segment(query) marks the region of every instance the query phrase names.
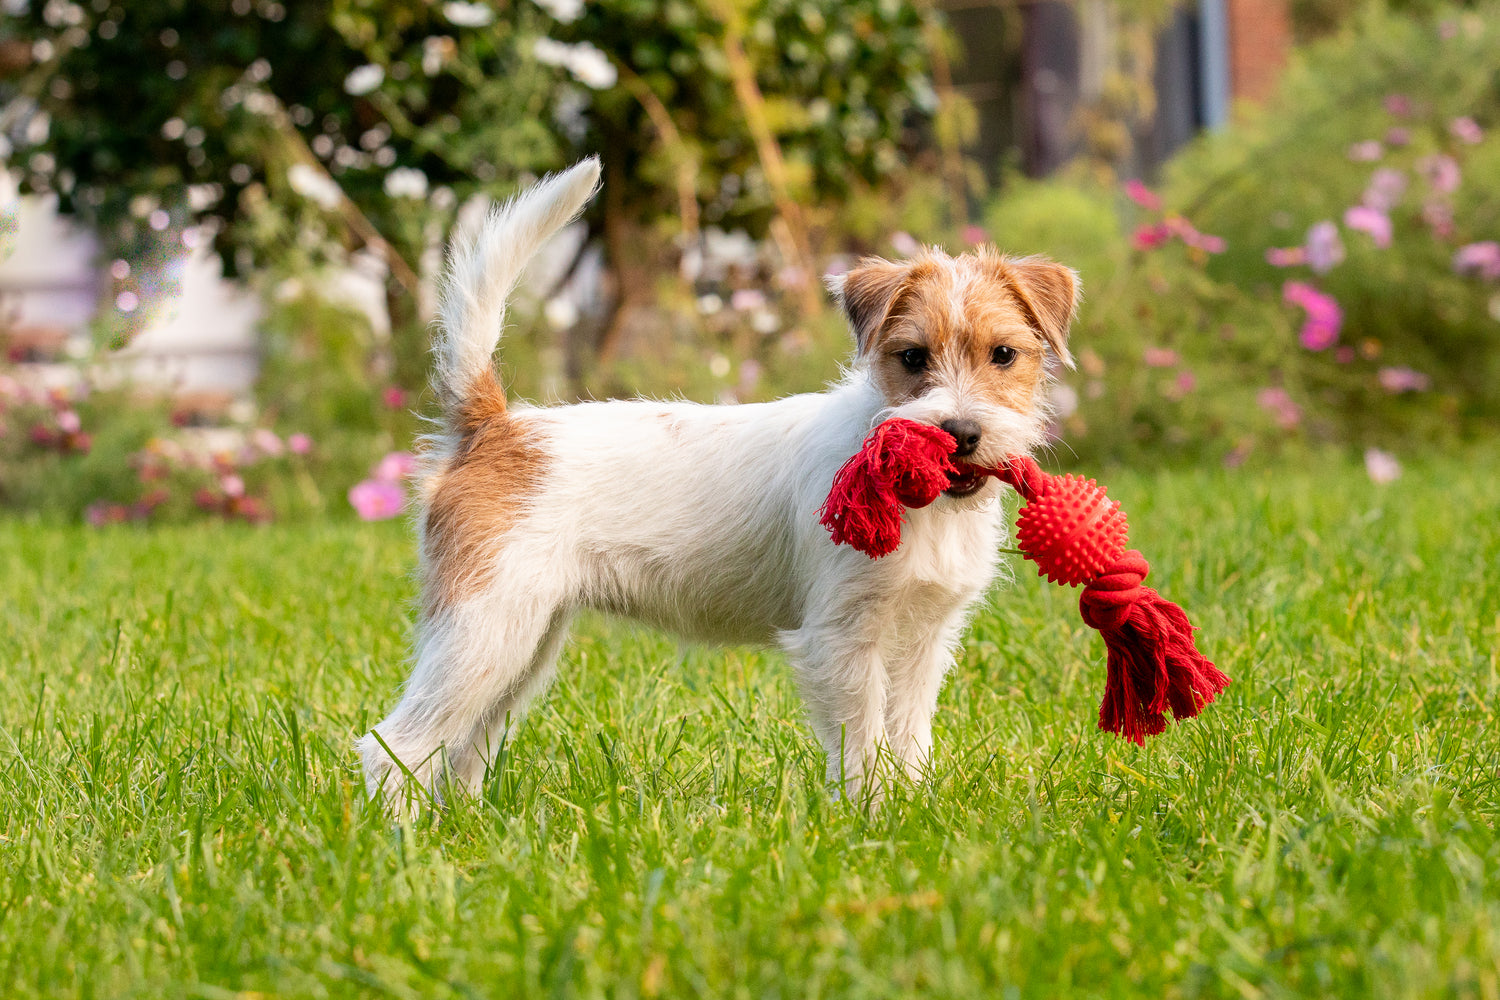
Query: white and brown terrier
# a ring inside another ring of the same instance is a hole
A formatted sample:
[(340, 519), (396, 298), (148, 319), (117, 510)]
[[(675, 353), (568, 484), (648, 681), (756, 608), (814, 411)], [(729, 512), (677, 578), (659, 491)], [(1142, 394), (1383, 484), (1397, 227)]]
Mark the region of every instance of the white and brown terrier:
[(829, 390), (758, 404), (716, 406), (635, 399), (552, 407), (508, 406), (492, 364), (510, 294), (530, 256), (585, 206), (598, 186), (599, 163), (591, 158), (546, 179), (509, 203), (452, 250), (441, 304), (434, 385), (443, 407), (441, 429), (424, 441), (416, 517), (421, 559), (421, 603), (411, 676), (394, 711), (359, 743), (369, 790), (397, 809), (414, 807), (411, 778), (439, 797), (445, 786), (477, 791), (488, 763), (527, 704), (547, 687), (574, 612), (587, 608), (626, 615), (695, 640), (776, 645), (788, 654), (811, 710), (812, 726), (827, 752), (830, 781), (843, 777), (845, 793), (879, 793), (882, 754), (915, 777), (925, 769), (938, 693), (971, 609), (994, 580), (1006, 523), (996, 480), (959, 477), (935, 504), (908, 512), (901, 548), (878, 561), (832, 542), (818, 515), (835, 474), (876, 424), (895, 416), (942, 426), (958, 441), (956, 454), (985, 467), (1044, 442), (1048, 353), (1070, 365), (1066, 339), (1078, 289), (1073, 271), (1044, 259), (1010, 259), (988, 249), (954, 258), (930, 249), (903, 263), (869, 258), (830, 284), (852, 327), (858, 347), (850, 368)]

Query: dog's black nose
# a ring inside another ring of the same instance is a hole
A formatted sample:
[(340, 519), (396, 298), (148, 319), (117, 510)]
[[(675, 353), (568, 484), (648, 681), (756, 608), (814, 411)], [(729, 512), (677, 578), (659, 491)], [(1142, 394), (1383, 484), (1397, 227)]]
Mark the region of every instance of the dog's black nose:
[(951, 419), (942, 422), (939, 427), (955, 439), (956, 445), (953, 454), (957, 457), (967, 457), (976, 451), (982, 437), (982, 429), (976, 421), (965, 419)]

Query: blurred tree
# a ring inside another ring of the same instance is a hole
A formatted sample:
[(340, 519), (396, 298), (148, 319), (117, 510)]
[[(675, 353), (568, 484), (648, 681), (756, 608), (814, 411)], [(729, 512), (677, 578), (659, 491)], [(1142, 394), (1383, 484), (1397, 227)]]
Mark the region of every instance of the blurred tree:
[[(458, 205), (473, 194), (504, 196), (529, 175), (561, 166), (588, 149), (601, 151), (611, 173), (602, 213), (611, 266), (630, 270), (647, 260), (637, 243), (642, 231), (680, 228), (688, 252), (701, 222), (775, 235), (789, 261), (809, 269), (807, 227), (798, 207), (899, 170), (910, 128), (934, 108), (923, 43), (931, 15), (894, 0), (495, 0), (491, 3), (414, 0), (162, 0), (158, 2), (35, 0), (0, 20), (0, 66), (8, 99), (1, 121), (25, 190), (56, 192), (62, 210), (79, 214), (100, 232), (111, 254), (157, 256), (186, 227), (203, 225), (230, 274), (294, 274), (363, 246), (378, 252), (389, 268), (397, 381), (416, 385), (426, 358), (418, 275), (423, 251), (444, 237)], [(618, 282), (621, 301), (652, 283), (637, 272)]]

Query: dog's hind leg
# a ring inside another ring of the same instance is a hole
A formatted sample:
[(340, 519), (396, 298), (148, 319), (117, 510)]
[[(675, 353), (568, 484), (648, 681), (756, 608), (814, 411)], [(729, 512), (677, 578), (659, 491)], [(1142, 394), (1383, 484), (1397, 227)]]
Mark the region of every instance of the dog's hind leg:
[[(517, 588), (496, 589), (436, 612), (419, 624), (414, 669), (396, 709), (358, 744), (371, 797), (385, 796), (387, 808), (411, 814), (419, 809), (426, 797), (442, 798), (444, 776), (466, 790), (476, 788), (485, 768), (481, 747), (491, 719), (509, 702), (519, 707), (525, 697), (540, 689), (545, 676), (565, 631), (566, 615), (562, 600)], [(420, 787), (412, 788), (408, 774)]]
[(557, 608), (546, 634), (536, 648), (524, 677), (490, 706), (469, 742), (475, 752), (466, 756), (463, 762), (465, 770), (457, 776), (468, 791), (477, 794), (481, 791), (488, 769), (508, 742), (530, 703), (549, 687), (556, 673), (556, 664), (569, 630), (572, 614), (571, 609)]

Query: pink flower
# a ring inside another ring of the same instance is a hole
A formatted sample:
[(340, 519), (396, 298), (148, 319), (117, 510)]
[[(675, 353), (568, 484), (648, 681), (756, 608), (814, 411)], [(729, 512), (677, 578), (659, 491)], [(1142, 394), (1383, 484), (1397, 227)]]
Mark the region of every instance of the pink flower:
[(1382, 212), (1363, 205), (1348, 208), (1344, 216), (1344, 224), (1350, 229), (1366, 232), (1371, 236), (1376, 247), (1382, 249), (1390, 247), (1392, 240), (1392, 224), (1390, 218)]
[(763, 308), (768, 301), (763, 291), (756, 289), (738, 289), (731, 294), (730, 305), (732, 309), (743, 312)]
[(304, 455), (310, 453), (312, 446), (312, 439), (307, 435), (301, 432), (290, 435), (287, 439), (287, 446), (292, 453), (299, 455)]
[(1451, 237), (1454, 231), (1453, 211), (1451, 206), (1440, 200), (1430, 200), (1423, 205), (1423, 218), (1436, 237), (1443, 239)]
[(388, 483), (398, 483), (412, 474), (416, 466), (415, 456), (408, 452), (401, 451), (388, 453), (377, 465), (372, 474), (375, 480)]
[(284, 450), (284, 445), (281, 439), (271, 430), (264, 428), (257, 428), (250, 433), (250, 443), (261, 452), (270, 457), (280, 456)]
[(57, 427), (65, 434), (77, 434), (81, 429), (81, 420), (76, 411), (69, 409), (60, 411), (56, 416)]
[(805, 286), (807, 278), (805, 269), (790, 265), (780, 269), (775, 276), (775, 280), (781, 287), (791, 289), (798, 289)]
[(116, 524), (123, 523), (127, 520), (129, 512), (124, 505), (100, 501), (89, 505), (85, 512), (86, 521), (93, 527), (102, 527), (108, 524)]
[(1364, 455), (1366, 470), (1371, 480), (1379, 485), (1389, 483), (1400, 477), (1402, 470), (1399, 461), (1391, 454), (1375, 448), (1368, 448)]
[(403, 408), (407, 403), (407, 393), (398, 386), (389, 386), (382, 391), (382, 401), (388, 409), (397, 410)]
[(1449, 133), (1461, 142), (1472, 145), (1480, 143), (1483, 138), (1482, 130), (1472, 117), (1462, 116), (1452, 120), (1449, 125)]
[(1409, 95), (1394, 93), (1387, 96), (1383, 101), (1386, 112), (1399, 117), (1407, 117), (1412, 113), (1413, 105)]
[(917, 254), (921, 248), (921, 244), (912, 236), (904, 231), (899, 231), (891, 235), (890, 242), (896, 252), (904, 256), (911, 256)]
[(1342, 310), (1332, 297), (1303, 282), (1285, 282), (1283, 293), (1285, 301), (1301, 306), (1307, 315), (1299, 334), (1299, 340), (1304, 347), (1313, 351), (1324, 351), (1336, 342), (1342, 323)]
[(1196, 241), (1188, 241), (1190, 245), (1202, 250), (1207, 253), (1212, 254), (1222, 253), (1226, 248), (1226, 241), (1222, 237), (1210, 234), (1198, 233)]
[(1235, 446), (1223, 457), (1223, 466), (1228, 469), (1235, 469), (1243, 466), (1249, 456), (1250, 448), (1248, 444), (1242, 443)]
[(962, 233), (962, 237), (967, 244), (971, 245), (978, 245), (987, 242), (989, 238), (986, 230), (980, 225), (970, 224), (963, 227)]
[(1171, 237), (1171, 232), (1164, 223), (1139, 226), (1132, 236), (1132, 247), (1137, 250), (1147, 250), (1152, 249), (1168, 241)]
[(1292, 429), (1301, 422), (1301, 411), (1285, 390), (1279, 387), (1267, 387), (1257, 394), (1257, 404), (1276, 418), (1278, 424), (1284, 429)]
[(1434, 154), (1422, 158), (1417, 164), (1417, 169), (1424, 177), (1432, 191), (1437, 194), (1448, 194), (1456, 190), (1461, 182), (1461, 172), (1456, 160), (1445, 154)]
[(1143, 361), (1148, 367), (1161, 368), (1173, 367), (1179, 363), (1178, 353), (1171, 349), (1152, 346), (1145, 349), (1143, 353)]
[(738, 375), (738, 389), (743, 394), (748, 394), (754, 391), (760, 380), (762, 373), (762, 365), (754, 359), (748, 359), (740, 363)]
[(1453, 258), (1453, 270), (1460, 274), (1474, 272), (1489, 280), (1500, 279), (1500, 244), (1495, 241), (1485, 241), (1468, 244), (1458, 249)]
[(399, 515), (405, 502), (405, 490), (398, 483), (368, 478), (352, 487), (348, 494), (349, 501), (360, 518), (365, 521), (384, 520)]
[(1308, 231), (1305, 247), (1306, 262), (1315, 273), (1322, 274), (1330, 270), (1344, 259), (1345, 251), (1339, 236), (1337, 227), (1332, 221), (1324, 220), (1313, 225)]
[(1362, 204), (1379, 212), (1388, 213), (1399, 201), (1407, 186), (1407, 177), (1402, 171), (1386, 167), (1375, 170), (1362, 196)]
[(1161, 207), (1161, 201), (1159, 196), (1149, 190), (1143, 182), (1138, 179), (1133, 179), (1126, 181), (1123, 187), (1125, 195), (1137, 205), (1149, 211), (1158, 211)]
[(1266, 261), (1273, 266), (1278, 267), (1296, 266), (1305, 263), (1305, 251), (1303, 247), (1285, 248), (1273, 248), (1266, 249), (1265, 257)]
[(243, 497), (245, 493), (245, 483), (239, 475), (230, 473), (221, 477), (220, 486), (225, 496), (233, 498)]
[(1386, 144), (1395, 147), (1404, 147), (1410, 143), (1410, 131), (1403, 127), (1396, 126), (1391, 128), (1386, 132), (1385, 139)]
[(1387, 392), (1393, 394), (1424, 391), (1430, 386), (1430, 378), (1425, 374), (1406, 367), (1382, 367), (1378, 373), (1378, 379), (1382, 388)]
[(1383, 145), (1378, 140), (1368, 140), (1356, 143), (1349, 147), (1347, 155), (1351, 161), (1360, 162), (1374, 162), (1380, 160), (1384, 153)]

